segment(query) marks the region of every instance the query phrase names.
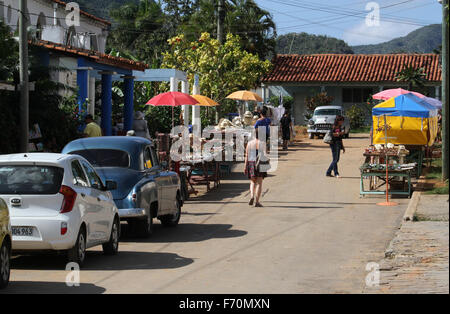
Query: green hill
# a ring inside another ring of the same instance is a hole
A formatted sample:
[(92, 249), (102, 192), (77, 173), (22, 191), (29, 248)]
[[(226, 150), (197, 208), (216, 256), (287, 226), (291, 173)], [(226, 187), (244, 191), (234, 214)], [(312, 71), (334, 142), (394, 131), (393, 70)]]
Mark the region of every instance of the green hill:
[[(120, 6), (133, 1), (138, 2), (138, 0), (94, 0), (96, 1), (90, 0), (75, 0), (80, 6), (81, 9), (87, 12), (103, 19), (110, 20), (109, 11), (112, 8)], [(70, 2), (69, 0), (65, 0), (65, 2)]]
[(441, 24), (433, 24), (418, 29), (410, 33), (406, 36), (394, 39), (390, 41), (373, 45), (363, 45), (351, 47), (356, 54), (366, 54), (389, 53), (432, 53), (434, 49), (438, 49), (442, 41), (442, 28)]
[(318, 54), (325, 53), (348, 54), (353, 54), (353, 51), (350, 46), (342, 40), (326, 36), (308, 34), (303, 32), (301, 33), (290, 33), (283, 35), (277, 36), (277, 45), (276, 49), (278, 54)]

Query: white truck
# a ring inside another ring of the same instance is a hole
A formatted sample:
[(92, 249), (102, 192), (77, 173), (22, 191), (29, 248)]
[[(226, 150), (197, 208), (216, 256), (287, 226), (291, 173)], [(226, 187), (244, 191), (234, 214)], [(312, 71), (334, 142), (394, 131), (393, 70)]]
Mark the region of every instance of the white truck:
[(315, 109), (313, 116), (308, 123), (308, 129), (307, 131), (310, 139), (314, 139), (315, 136), (319, 137), (320, 135), (324, 136), (332, 127), (338, 114), (344, 117), (345, 138), (348, 138), (350, 133), (350, 124), (348, 118), (345, 117), (343, 108), (340, 106), (320, 106)]

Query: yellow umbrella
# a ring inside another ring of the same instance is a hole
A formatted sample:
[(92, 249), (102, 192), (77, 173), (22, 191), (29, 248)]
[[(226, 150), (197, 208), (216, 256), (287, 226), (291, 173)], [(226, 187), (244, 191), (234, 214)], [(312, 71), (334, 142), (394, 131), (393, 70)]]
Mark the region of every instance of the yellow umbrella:
[(205, 96), (199, 95), (192, 95), (191, 97), (198, 101), (200, 103), (197, 105), (201, 106), (212, 107), (218, 106), (219, 104), (210, 98)]
[(253, 92), (249, 91), (238, 91), (236, 92), (235, 92), (226, 97), (226, 98), (235, 100), (250, 101), (262, 102), (263, 100), (259, 95)]

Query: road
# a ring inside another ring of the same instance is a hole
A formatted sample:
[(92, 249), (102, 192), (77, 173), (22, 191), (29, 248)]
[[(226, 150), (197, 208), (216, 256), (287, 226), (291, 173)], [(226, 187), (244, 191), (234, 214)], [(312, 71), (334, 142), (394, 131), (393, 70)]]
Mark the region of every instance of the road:
[(330, 148), (320, 140), (305, 140), (291, 148), (289, 152), (280, 152), (280, 160), (277, 172), (264, 181), (263, 208), (248, 207), (248, 182), (239, 170), (223, 181), (220, 188), (185, 204), (180, 225), (175, 228), (164, 228), (156, 221), (154, 236), (145, 240), (124, 236), (119, 255), (111, 257), (103, 256), (99, 247), (89, 250), (85, 268), (80, 272), (81, 285), (77, 287), (66, 287), (65, 280), (67, 273), (63, 257), (45, 256), (18, 256), (14, 260), (10, 287), (5, 292), (14, 293), (238, 293), (359, 293), (365, 289), (366, 263), (382, 260), (385, 250), (400, 224), (409, 199), (396, 199), (401, 204), (396, 207), (380, 207), (376, 205), (381, 197), (359, 198), (359, 167), (363, 162), (362, 151), (369, 141), (366, 135), (357, 135), (345, 141), (347, 150), (340, 163), (341, 179), (325, 177), (325, 172), (331, 160)]

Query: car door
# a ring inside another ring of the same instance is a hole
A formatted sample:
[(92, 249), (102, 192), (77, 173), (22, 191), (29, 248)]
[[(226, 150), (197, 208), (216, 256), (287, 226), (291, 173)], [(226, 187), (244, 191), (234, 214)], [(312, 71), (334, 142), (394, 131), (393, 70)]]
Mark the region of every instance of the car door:
[(103, 184), (100, 178), (90, 164), (83, 160), (80, 161), (82, 165), (90, 184), (89, 194), (94, 208), (95, 208), (95, 239), (100, 242), (104, 241), (108, 239), (111, 227), (112, 221), (112, 206), (110, 202), (109, 193), (106, 192)]
[[(173, 174), (166, 171), (162, 171), (161, 175), (164, 179), (164, 193), (166, 204), (165, 202), (166, 209), (169, 213), (173, 213), (177, 208), (176, 204), (176, 200), (178, 188), (178, 182), (177, 178), (173, 176)], [(158, 165), (158, 168), (161, 169), (157, 161), (156, 154), (154, 147), (149, 147), (151, 152), (152, 157), (155, 161), (155, 164)]]
[(96, 213), (95, 202), (92, 198), (90, 192), (90, 184), (82, 167), (79, 160), (76, 159), (71, 162), (71, 170), (73, 178), (73, 188), (77, 193), (80, 197), (77, 198), (78, 206), (82, 219), (86, 224), (86, 231), (87, 243), (96, 242)]
[[(151, 151), (150, 146), (145, 146), (143, 152), (143, 157), (144, 165), (143, 165), (146, 175), (148, 179), (154, 180), (157, 189), (158, 205), (158, 214), (164, 211), (166, 207), (166, 203), (167, 201), (165, 196), (164, 185), (163, 177), (161, 177), (161, 170), (157, 162), (153, 157)], [(144, 196), (150, 198), (150, 195)]]

